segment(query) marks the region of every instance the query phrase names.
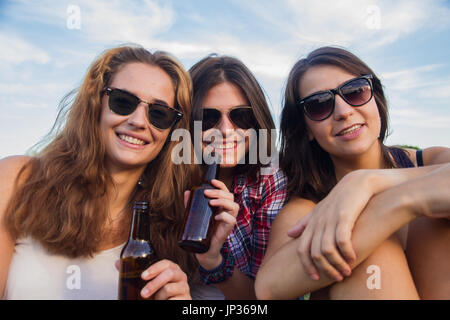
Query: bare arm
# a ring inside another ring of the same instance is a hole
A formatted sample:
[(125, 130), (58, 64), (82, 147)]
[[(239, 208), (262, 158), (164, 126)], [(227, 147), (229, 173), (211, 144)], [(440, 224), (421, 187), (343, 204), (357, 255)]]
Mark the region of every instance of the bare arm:
[(0, 161), (0, 181), (2, 182), (0, 185), (0, 297), (4, 297), (4, 291), (8, 274), (9, 267), (14, 250), (14, 246), (15, 240), (11, 238), (9, 233), (6, 229), (4, 222), (5, 211), (13, 193), (14, 184), (19, 171), (22, 167), (29, 159), (28, 157), (18, 156), (12, 157), (5, 158)]
[[(352, 240), (356, 253), (357, 258), (351, 265), (352, 269), (366, 259), (381, 243), (402, 226), (409, 222), (419, 215), (424, 215), (439, 217), (441, 212), (450, 212), (450, 201), (448, 195), (450, 191), (450, 165), (445, 165), (441, 169), (433, 171), (426, 175), (411, 180), (378, 194), (372, 198), (355, 225)], [(297, 255), (298, 242), (301, 238), (287, 240), (285, 234), (288, 223), (281, 221), (280, 228), (273, 229), (269, 245), (270, 249), (256, 278), (256, 289), (257, 297), (261, 299), (293, 299), (309, 292), (315, 291), (330, 284), (335, 281), (325, 274), (320, 273), (320, 280), (311, 280)], [(313, 205), (305, 200), (296, 200), (292, 205), (286, 206), (279, 218), (285, 221), (290, 220), (283, 218), (291, 214), (298, 218), (299, 214), (295, 211), (301, 211), (301, 215), (306, 214)]]
[(351, 273), (350, 263), (357, 257), (351, 242), (352, 232), (355, 222), (369, 201), (374, 195), (412, 179), (415, 179), (444, 166), (444, 164), (416, 168), (398, 169), (357, 170), (346, 175), (323, 200), (318, 203), (311, 213), (298, 221), (294, 227), (288, 231), (288, 235), (295, 238), (303, 235), (299, 245), (302, 249), (300, 259), (309, 275), (315, 280), (318, 276), (318, 269), (322, 270), (337, 281), (340, 281)]
[(243, 273), (235, 266), (232, 277), (221, 283), (215, 284), (216, 287), (219, 288), (227, 299), (236, 300), (255, 300), (256, 298), (254, 286), (255, 281)]
[[(444, 164), (450, 162), (450, 148), (442, 147), (431, 147), (429, 148), (423, 149), (422, 155), (423, 157), (423, 162), (425, 166), (440, 164)], [(415, 151), (414, 154), (410, 154), (412, 159), (414, 163), (415, 161)]]

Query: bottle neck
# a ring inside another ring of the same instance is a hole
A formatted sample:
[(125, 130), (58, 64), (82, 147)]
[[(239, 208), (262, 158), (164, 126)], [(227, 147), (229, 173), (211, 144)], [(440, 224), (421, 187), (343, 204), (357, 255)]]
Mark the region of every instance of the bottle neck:
[(203, 183), (207, 183), (210, 184), (212, 179), (217, 179), (219, 178), (220, 170), (220, 164), (216, 163), (212, 163), (214, 164), (208, 165), (206, 166), (206, 170), (203, 179)]
[(130, 235), (130, 239), (135, 240), (145, 240), (150, 241), (150, 217), (148, 209), (138, 209), (134, 208), (133, 211), (133, 215)]

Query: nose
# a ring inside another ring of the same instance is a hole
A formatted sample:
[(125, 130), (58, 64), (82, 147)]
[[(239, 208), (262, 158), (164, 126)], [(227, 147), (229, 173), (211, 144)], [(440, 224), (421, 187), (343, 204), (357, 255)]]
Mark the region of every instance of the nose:
[(148, 107), (145, 103), (141, 102), (133, 113), (129, 115), (128, 122), (131, 125), (137, 128), (145, 128), (148, 122), (148, 118), (147, 113), (148, 113), (147, 109)]
[(224, 136), (225, 138), (227, 134), (228, 134), (235, 130), (235, 125), (234, 125), (226, 114), (222, 113), (221, 116), (221, 118), (218, 124), (217, 125), (217, 129), (219, 129)]
[(337, 94), (335, 96), (335, 106), (333, 114), (334, 119), (338, 121), (346, 119), (353, 114), (354, 110), (354, 108), (350, 105)]

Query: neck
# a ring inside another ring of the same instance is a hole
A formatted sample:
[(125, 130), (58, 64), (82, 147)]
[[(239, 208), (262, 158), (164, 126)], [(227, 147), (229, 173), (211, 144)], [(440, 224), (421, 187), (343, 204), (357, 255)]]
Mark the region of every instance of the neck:
[(130, 197), (132, 193), (135, 189), (140, 178), (143, 173), (145, 168), (138, 168), (140, 169), (121, 171), (116, 171), (111, 173), (112, 181), (112, 185), (108, 189), (109, 213), (110, 219), (115, 220), (121, 216), (128, 203)]
[(228, 168), (222, 168), (221, 166), (219, 176), (219, 180), (223, 182), (227, 187), (230, 192), (232, 192), (231, 187), (233, 182), (234, 176), (234, 167)]
[(335, 173), (337, 181), (339, 181), (347, 174), (353, 171), (361, 169), (379, 169), (384, 168), (384, 162), (380, 142), (377, 140), (367, 151), (361, 154), (350, 158), (331, 156), (335, 169)]

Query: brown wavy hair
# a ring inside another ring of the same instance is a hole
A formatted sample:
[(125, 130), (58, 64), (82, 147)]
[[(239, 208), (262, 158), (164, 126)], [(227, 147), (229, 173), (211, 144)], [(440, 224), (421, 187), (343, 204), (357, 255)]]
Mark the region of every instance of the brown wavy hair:
[[(108, 208), (105, 201), (107, 186), (112, 184), (112, 179), (105, 166), (106, 151), (99, 129), (99, 124), (102, 107), (101, 100), (104, 88), (110, 84), (114, 75), (127, 63), (138, 62), (159, 67), (169, 75), (175, 89), (175, 107), (183, 112), (184, 116), (172, 129), (182, 128), (189, 129), (192, 92), (192, 84), (189, 75), (174, 57), (165, 52), (159, 51), (152, 53), (139, 46), (121, 46), (103, 52), (91, 65), (74, 99), (68, 104), (70, 93), (61, 104), (59, 114), (51, 132), (54, 138), (25, 165), (20, 172), (16, 181), (22, 176), (25, 181), (18, 187), (9, 204), (5, 218), (6, 226), (14, 238), (30, 236), (41, 242), (50, 253), (63, 255), (72, 258), (83, 256), (91, 256), (98, 251), (98, 244), (105, 233), (104, 227), (108, 217)], [(183, 197), (184, 191), (190, 188), (190, 180), (193, 173), (198, 174), (194, 166), (187, 164), (175, 165), (171, 160), (171, 153), (177, 142), (170, 141), (170, 133), (159, 155), (146, 168), (143, 177), (143, 187), (136, 187), (129, 200), (127, 209), (130, 213), (133, 200), (147, 200), (151, 202), (152, 213), (151, 240), (160, 258), (167, 258), (176, 262), (188, 273), (196, 269), (195, 259), (177, 246), (177, 236), (181, 227), (184, 212)], [(121, 231), (128, 235), (129, 222), (122, 224), (126, 227)], [(130, 214), (124, 217), (129, 220)]]
[[(201, 60), (191, 67), (189, 71), (192, 78), (193, 86), (193, 101), (191, 127), (191, 135), (194, 131), (194, 121), (201, 121), (203, 116), (202, 111), (202, 107), (203, 101), (210, 89), (215, 86), (226, 82), (230, 82), (239, 88), (247, 99), (253, 111), (257, 124), (255, 130), (262, 129), (266, 129), (268, 133), (266, 147), (267, 155), (271, 155), (272, 149), (271, 140), (272, 142), (271, 129), (275, 129), (275, 125), (263, 90), (255, 77), (251, 72), (239, 59), (229, 56), (220, 56), (216, 54), (211, 54)], [(256, 164), (249, 164), (247, 151), (245, 164), (238, 164), (234, 171), (240, 174), (244, 173), (251, 177), (255, 178), (258, 171), (263, 165), (258, 157)], [(255, 144), (259, 147), (258, 139)], [(259, 139), (258, 133), (256, 138)]]
[(284, 101), (280, 124), (281, 134), (280, 165), (288, 177), (288, 195), (296, 195), (317, 202), (323, 199), (337, 183), (333, 163), (328, 153), (315, 140), (309, 141), (304, 113), (298, 106), (298, 102), (302, 98), (299, 93), (300, 83), (305, 72), (312, 67), (320, 65), (330, 65), (338, 67), (356, 76), (369, 74), (373, 76), (372, 82), (374, 95), (380, 117), (381, 125), (379, 139), (386, 168), (398, 167), (396, 163), (391, 159), (388, 147), (384, 145), (384, 141), (388, 134), (388, 125), (389, 119), (387, 102), (381, 82), (372, 69), (356, 56), (347, 50), (336, 47), (322, 47), (313, 51), (305, 58), (299, 60), (293, 67), (289, 74), (285, 90)]

